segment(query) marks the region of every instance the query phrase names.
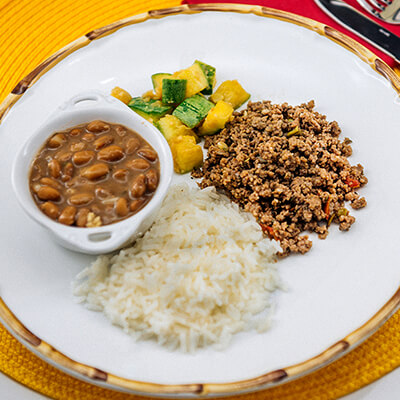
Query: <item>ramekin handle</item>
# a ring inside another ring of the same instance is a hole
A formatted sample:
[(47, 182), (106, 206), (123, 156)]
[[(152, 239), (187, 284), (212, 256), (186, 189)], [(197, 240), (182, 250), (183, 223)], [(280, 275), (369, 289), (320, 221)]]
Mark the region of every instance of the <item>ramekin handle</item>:
[(100, 91), (94, 90), (81, 93), (73, 97), (66, 102), (62, 105), (61, 105), (59, 109), (66, 112), (71, 111), (76, 111), (78, 107), (83, 109), (87, 106), (88, 107), (92, 107), (102, 103), (108, 105), (113, 105), (120, 106), (120, 101), (112, 97), (113, 96), (106, 95)]
[(52, 231), (63, 243), (65, 243), (73, 250), (89, 254), (95, 254), (108, 253), (116, 250), (138, 237), (141, 233), (136, 231), (139, 225), (139, 221), (125, 228), (113, 229), (112, 224), (108, 227), (90, 228), (77, 228), (73, 230)]

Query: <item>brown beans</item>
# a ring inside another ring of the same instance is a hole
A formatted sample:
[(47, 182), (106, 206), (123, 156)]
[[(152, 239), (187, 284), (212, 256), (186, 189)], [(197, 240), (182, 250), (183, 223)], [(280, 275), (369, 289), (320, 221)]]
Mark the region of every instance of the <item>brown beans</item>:
[(47, 166), (46, 164), (46, 168), (42, 168), (42, 167), (43, 166), (35, 164), (37, 165), (33, 165), (31, 169), (30, 180), (33, 181), (31, 182), (40, 180), (41, 176), (45, 174), (46, 173), (42, 171), (45, 169), (47, 172)]
[(58, 133), (49, 139), (48, 143), (47, 143), (49, 148), (53, 149), (57, 148), (61, 146), (66, 142), (66, 138), (64, 134), (60, 133)]
[(40, 200), (51, 200), (55, 201), (60, 200), (61, 196), (60, 192), (56, 189), (49, 186), (43, 186), (38, 189), (37, 194)]
[(58, 221), (63, 224), (66, 225), (71, 225), (74, 223), (75, 219), (76, 211), (77, 211), (75, 207), (71, 206), (66, 206), (68, 207), (65, 207), (58, 218)]
[(146, 190), (146, 179), (144, 174), (139, 174), (141, 175), (136, 176), (131, 185), (131, 195), (133, 198), (137, 198), (142, 197)]
[(89, 123), (86, 128), (89, 132), (99, 133), (102, 132), (109, 130), (110, 126), (102, 121), (97, 120)]
[(72, 179), (71, 178), (72, 176), (74, 171), (74, 167), (72, 163), (70, 162), (69, 162), (64, 166), (63, 173), (63, 178), (67, 178), (66, 180)]
[(100, 178), (103, 177), (108, 174), (109, 170), (109, 168), (106, 164), (100, 163), (92, 165), (86, 168), (81, 171), (81, 176), (85, 177), (91, 180), (95, 180)]
[(150, 163), (144, 159), (134, 159), (130, 161), (127, 164), (128, 167), (135, 170), (145, 170), (149, 168), (150, 167)]
[(45, 177), (40, 179), (40, 183), (43, 185), (52, 187), (56, 189), (61, 189), (62, 187), (63, 186), (54, 179), (47, 177)]
[(138, 154), (150, 161), (154, 162), (157, 158), (157, 153), (153, 150), (149, 148), (143, 148), (138, 151)]
[(114, 141), (113, 137), (110, 135), (104, 135), (95, 140), (94, 145), (95, 149), (98, 150), (110, 144)]
[[(66, 194), (70, 196), (71, 195), (77, 194), (76, 193), (76, 189), (72, 188), (68, 188), (66, 191)], [(68, 183), (70, 182), (69, 180)]]
[(72, 156), (72, 152), (60, 152), (55, 155), (55, 159), (62, 163), (66, 162), (70, 160)]
[(121, 182), (125, 182), (127, 179), (128, 175), (128, 171), (125, 169), (119, 169), (114, 172), (113, 177), (116, 180)]
[(95, 155), (94, 151), (82, 151), (75, 153), (73, 156), (73, 161), (75, 164), (76, 165), (80, 166), (86, 164), (91, 161), (94, 157)]
[(69, 203), (76, 206), (86, 205), (93, 201), (94, 197), (92, 194), (88, 193), (77, 193), (79, 194), (72, 195), (69, 199)]
[(87, 181), (87, 179), (83, 177), (79, 176), (74, 176), (74, 177), (68, 180), (64, 183), (65, 187), (69, 188), (76, 187), (84, 185)]
[(53, 219), (55, 219), (57, 218), (59, 214), (59, 210), (58, 206), (51, 202), (44, 202), (40, 207), (43, 212), (48, 216)]
[(146, 205), (159, 183), (159, 166), (158, 155), (150, 145), (137, 133), (121, 125), (98, 120), (53, 133), (37, 154), (30, 171), (29, 184), (34, 201), (44, 214), (56, 221), (68, 225), (80, 227), (92, 227), (111, 224), (132, 215)]
[(116, 126), (115, 129), (116, 133), (120, 136), (122, 137), (126, 135), (127, 131), (124, 127), (120, 126)]
[(80, 209), (79, 209), (76, 215), (76, 225), (79, 227), (85, 227), (87, 223), (88, 215), (90, 211), (90, 210), (86, 208), (82, 208)]
[(146, 181), (146, 187), (148, 192), (150, 193), (155, 191), (158, 185), (158, 176), (157, 172), (153, 169), (150, 170), (145, 173)]
[(88, 133), (82, 136), (82, 140), (84, 140), (86, 142), (91, 142), (95, 140), (95, 135), (92, 133)]
[(120, 160), (124, 157), (124, 153), (123, 149), (119, 146), (115, 145), (111, 145), (100, 150), (97, 157), (100, 160), (107, 161), (111, 162)]
[(57, 160), (53, 159), (48, 164), (48, 168), (49, 172), (52, 177), (57, 178), (59, 177), (61, 172), (61, 168), (60, 164)]
[(81, 131), (80, 129), (76, 128), (74, 129), (73, 129), (68, 133), (72, 136), (76, 136), (80, 135)]
[(121, 197), (121, 198), (118, 199), (115, 206), (115, 210), (118, 216), (122, 217), (126, 216), (129, 212), (127, 201), (126, 199)]
[(104, 200), (108, 198), (112, 197), (112, 193), (108, 190), (103, 188), (97, 188), (96, 187), (95, 192), (96, 197), (100, 199), (100, 200)]
[(131, 154), (135, 152), (140, 146), (140, 143), (138, 139), (136, 138), (130, 138), (126, 143), (126, 152), (127, 154)]
[(91, 211), (95, 214), (100, 214), (101, 212), (101, 210), (99, 206), (95, 205), (94, 204), (91, 208)]
[(70, 150), (74, 152), (77, 151), (81, 151), (85, 149), (86, 145), (85, 143), (79, 142), (80, 143), (75, 143), (71, 144), (70, 149)]
[(140, 209), (144, 202), (144, 199), (135, 199), (137, 200), (133, 200), (130, 204), (130, 211), (134, 212)]

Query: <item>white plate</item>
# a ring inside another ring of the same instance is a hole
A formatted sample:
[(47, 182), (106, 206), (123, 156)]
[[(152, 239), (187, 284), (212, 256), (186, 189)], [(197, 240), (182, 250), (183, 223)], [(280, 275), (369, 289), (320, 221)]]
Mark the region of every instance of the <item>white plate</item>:
[[(400, 106), (397, 95), (390, 83), (354, 54), (315, 32), (287, 22), (251, 14), (204, 12), (199, 14), (170, 16), (126, 27), (74, 52), (46, 73), (10, 111), (0, 127), (1, 234), (0, 295), (14, 316), (8, 315), (4, 304), (0, 308), (0, 315), (17, 337), (48, 361), (77, 376), (108, 387), (164, 395), (169, 392), (187, 394), (227, 393), (260, 388), (267, 384), (276, 384), (308, 372), (334, 359), (366, 337), (396, 309), (398, 296), (389, 301), (399, 288), (400, 276), (399, 260), (400, 188), (398, 181), (398, 150), (400, 146)], [(110, 324), (102, 314), (89, 311), (74, 302), (70, 286), (72, 279), (94, 259), (65, 250), (54, 243), (39, 226), (27, 218), (16, 202), (10, 183), (10, 167), (17, 149), (57, 106), (77, 93), (97, 88), (107, 93), (117, 84), (137, 96), (151, 88), (151, 73), (173, 71), (191, 64), (197, 58), (217, 67), (217, 80), (238, 79), (255, 100), (270, 99), (274, 102), (296, 104), (314, 99), (318, 111), (339, 122), (343, 138), (347, 136), (353, 140), (352, 164), (363, 163), (369, 182), (361, 191), (368, 201), (368, 207), (352, 214), (358, 219), (349, 232), (343, 233), (333, 226), (326, 241), (313, 238), (313, 249), (304, 256), (291, 256), (279, 263), (280, 273), (289, 290), (275, 296), (276, 308), (272, 329), (262, 334), (250, 332), (238, 334), (226, 351), (203, 349), (192, 355), (168, 351), (152, 342), (135, 342), (118, 328)], [(35, 335), (35, 340), (20, 324)], [(52, 351), (47, 344), (57, 349), (59, 353)], [(253, 379), (266, 374), (261, 380)]]

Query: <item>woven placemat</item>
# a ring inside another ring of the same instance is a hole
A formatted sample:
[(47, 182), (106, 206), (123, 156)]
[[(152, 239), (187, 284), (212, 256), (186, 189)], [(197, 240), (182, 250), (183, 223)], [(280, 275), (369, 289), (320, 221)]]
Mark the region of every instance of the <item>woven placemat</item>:
[[(124, 0), (87, 0), (81, 3), (74, 0), (0, 0), (0, 101), (2, 101), (18, 82), (42, 61), (67, 44), (94, 29), (144, 11), (178, 5), (180, 1), (170, 0), (130, 1)], [(370, 338), (357, 348), (337, 361), (305, 377), (265, 391), (236, 397), (241, 399), (308, 400), (335, 399), (352, 392), (370, 383), (396, 368), (400, 363), (400, 312), (398, 312)], [(28, 350), (10, 335), (4, 327), (0, 324), (0, 371), (17, 381), (51, 398), (58, 399), (100, 400), (105, 399), (119, 400), (142, 399), (143, 397), (129, 395), (95, 386), (81, 381), (61, 372), (40, 359)]]

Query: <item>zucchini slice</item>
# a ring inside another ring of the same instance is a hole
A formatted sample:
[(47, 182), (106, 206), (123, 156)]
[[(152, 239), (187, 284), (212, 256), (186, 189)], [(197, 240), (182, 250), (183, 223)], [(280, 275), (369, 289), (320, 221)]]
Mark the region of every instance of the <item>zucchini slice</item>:
[(166, 139), (169, 144), (176, 138), (180, 136), (193, 136), (198, 143), (199, 139), (195, 133), (189, 128), (185, 125), (176, 117), (172, 115), (166, 115), (158, 121), (156, 125)]
[(156, 94), (153, 90), (149, 90), (144, 93), (143, 93), (141, 97), (145, 100), (147, 101), (150, 100), (160, 100), (161, 98), (161, 93), (160, 95)]
[(195, 127), (206, 117), (208, 113), (215, 105), (209, 101), (201, 95), (197, 94), (191, 97), (190, 97), (185, 100), (171, 113), (175, 116), (183, 123), (191, 129)]
[(193, 168), (201, 166), (203, 162), (203, 152), (201, 146), (196, 144), (196, 139), (192, 136), (179, 136), (173, 140), (170, 144), (171, 150), (173, 156), (174, 164), (174, 170), (178, 173), (182, 174), (193, 170)]
[(202, 125), (198, 131), (199, 135), (211, 135), (216, 133), (220, 130), (224, 128), (225, 124), (231, 119), (234, 109), (230, 104), (223, 101), (218, 101), (216, 105), (210, 110), (204, 121)]
[(154, 92), (155, 92), (159, 99), (161, 99), (162, 91), (162, 83), (163, 79), (167, 78), (171, 76), (171, 74), (167, 73), (156, 73), (151, 76)]
[(227, 80), (222, 83), (214, 93), (210, 96), (210, 100), (216, 103), (221, 100), (226, 102), (230, 104), (235, 109), (239, 107), (250, 98), (250, 94), (246, 92), (237, 80)]
[(192, 96), (200, 92), (204, 89), (208, 87), (208, 82), (207, 78), (199, 64), (194, 63), (193, 65), (186, 69), (181, 70), (176, 72), (172, 75), (172, 78), (177, 79), (186, 79), (187, 83), (185, 97), (187, 98)]
[(165, 104), (178, 104), (182, 102), (185, 98), (186, 88), (187, 84), (187, 80), (183, 79), (162, 79), (162, 102)]
[(132, 98), (128, 105), (131, 109), (149, 121), (153, 123), (158, 120), (172, 110), (172, 106), (163, 105), (160, 101), (152, 99), (147, 100), (140, 97)]
[(208, 83), (208, 87), (202, 90), (201, 93), (207, 95), (211, 95), (216, 82), (216, 68), (210, 65), (204, 63), (196, 59), (195, 63), (199, 65), (202, 69), (207, 79)]

